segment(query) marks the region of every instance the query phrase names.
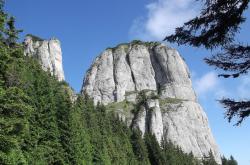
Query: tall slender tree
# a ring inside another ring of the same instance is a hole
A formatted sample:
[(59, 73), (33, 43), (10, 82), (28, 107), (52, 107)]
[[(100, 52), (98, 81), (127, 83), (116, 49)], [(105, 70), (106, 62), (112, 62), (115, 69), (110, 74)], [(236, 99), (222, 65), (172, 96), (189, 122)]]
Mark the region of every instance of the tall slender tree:
[(10, 47), (14, 47), (16, 44), (19, 37), (18, 36), (21, 31), (22, 33), (22, 30), (17, 30), (15, 26), (15, 18), (12, 16), (8, 19), (7, 24), (7, 28), (6, 32), (5, 32), (7, 36), (6, 40), (6, 44)]
[(5, 23), (7, 14), (5, 13), (3, 9), (4, 3), (4, 1), (2, 0), (0, 0), (0, 41), (3, 41), (3, 37), (5, 29)]

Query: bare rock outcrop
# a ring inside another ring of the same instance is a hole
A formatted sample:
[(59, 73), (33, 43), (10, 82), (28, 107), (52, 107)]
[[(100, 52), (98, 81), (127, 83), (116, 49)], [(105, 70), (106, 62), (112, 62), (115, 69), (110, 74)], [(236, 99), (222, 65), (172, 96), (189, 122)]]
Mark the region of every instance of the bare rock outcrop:
[[(93, 98), (95, 105), (99, 102), (116, 111), (123, 120), (132, 127), (140, 129), (142, 133), (149, 132), (155, 135), (159, 143), (162, 139), (166, 139), (181, 147), (187, 153), (192, 152), (196, 157), (201, 158), (212, 152), (217, 162), (221, 164), (220, 154), (218, 148), (214, 139), (205, 113), (197, 101), (196, 95), (193, 89), (189, 71), (185, 62), (176, 50), (168, 47), (160, 43), (134, 41), (131, 43), (125, 44), (121, 44), (114, 48), (107, 48), (101, 55), (97, 57), (85, 76), (82, 89), (82, 93), (88, 95)], [(137, 103), (136, 109), (132, 107)], [(140, 100), (143, 95), (144, 100)]]
[(25, 49), (24, 54), (28, 56), (31, 56), (37, 59), (41, 65), (43, 69), (43, 70), (48, 71), (60, 81), (65, 80), (62, 62), (62, 53), (60, 43), (61, 42), (57, 39), (53, 38), (49, 40), (44, 40), (32, 35), (27, 35), (24, 41), (24, 43)]

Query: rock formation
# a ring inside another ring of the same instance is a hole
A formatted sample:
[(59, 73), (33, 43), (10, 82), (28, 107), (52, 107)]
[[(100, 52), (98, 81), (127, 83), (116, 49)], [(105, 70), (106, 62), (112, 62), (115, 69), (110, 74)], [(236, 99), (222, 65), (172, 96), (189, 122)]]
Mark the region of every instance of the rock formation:
[(32, 56), (38, 60), (42, 67), (44, 71), (50, 71), (51, 75), (53, 75), (60, 81), (65, 80), (63, 68), (62, 63), (62, 53), (60, 45), (60, 41), (57, 39), (53, 38), (49, 40), (44, 40), (32, 35), (27, 35), (24, 41), (25, 50), (24, 54), (28, 56)]
[(121, 44), (114, 48), (109, 48), (99, 55), (95, 60), (85, 77), (82, 89), (82, 93), (88, 95), (93, 98), (95, 105), (99, 102), (107, 106), (107, 109), (115, 111), (129, 126), (140, 129), (142, 133), (149, 132), (154, 134), (159, 142), (163, 139), (166, 139), (181, 147), (187, 153), (192, 152), (196, 157), (201, 158), (208, 154), (211, 150), (218, 163), (221, 163), (220, 154), (217, 146), (211, 132), (206, 115), (202, 108), (197, 101), (195, 93), (193, 89), (188, 68), (183, 59), (176, 50), (159, 43), (134, 41), (128, 44)]

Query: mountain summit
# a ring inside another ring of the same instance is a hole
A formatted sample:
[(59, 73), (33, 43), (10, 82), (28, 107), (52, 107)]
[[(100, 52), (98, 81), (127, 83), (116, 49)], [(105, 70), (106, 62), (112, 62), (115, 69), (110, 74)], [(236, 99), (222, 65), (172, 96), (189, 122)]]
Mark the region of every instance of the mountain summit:
[(221, 165), (221, 160), (219, 151), (210, 129), (207, 117), (201, 106), (197, 101), (197, 98), (193, 89), (188, 68), (184, 60), (175, 49), (170, 48), (158, 42), (149, 42), (133, 41), (133, 42), (119, 45), (113, 48), (108, 48), (97, 57), (90, 68), (87, 72), (83, 82), (82, 93), (87, 95), (93, 98), (95, 104), (101, 103), (107, 106), (107, 110), (112, 110), (132, 128), (138, 128), (143, 133), (149, 132), (155, 135), (159, 143), (164, 139), (168, 140), (181, 147), (184, 152), (188, 153), (192, 152), (196, 157), (201, 158), (207, 155), (211, 152), (214, 156), (216, 161)]

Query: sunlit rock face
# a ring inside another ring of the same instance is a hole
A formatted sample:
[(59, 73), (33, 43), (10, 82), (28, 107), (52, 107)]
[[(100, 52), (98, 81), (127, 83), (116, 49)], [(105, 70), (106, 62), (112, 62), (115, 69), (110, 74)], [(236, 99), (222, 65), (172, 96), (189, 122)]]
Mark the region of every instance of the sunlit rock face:
[(53, 75), (60, 81), (65, 80), (62, 62), (62, 53), (60, 43), (61, 42), (57, 39), (53, 38), (48, 40), (44, 40), (32, 35), (27, 35), (24, 41), (24, 43), (25, 49), (24, 54), (28, 56), (31, 56), (37, 59), (41, 65), (43, 69), (43, 70), (48, 71)]
[[(135, 41), (127, 44), (121, 44), (114, 48), (109, 48), (102, 52), (95, 60), (85, 76), (82, 89), (82, 94), (86, 94), (93, 98), (95, 104), (102, 103), (119, 114), (117, 115), (130, 126), (140, 129), (142, 133), (149, 132), (155, 135), (159, 143), (164, 139), (172, 141), (176, 145), (180, 146), (182, 150), (188, 153), (192, 152), (196, 157), (201, 158), (207, 155), (211, 150), (218, 164), (221, 164), (220, 154), (217, 146), (210, 129), (207, 117), (197, 100), (195, 93), (193, 89), (189, 71), (185, 62), (176, 50), (159, 43)], [(144, 100), (140, 100), (143, 94)]]

